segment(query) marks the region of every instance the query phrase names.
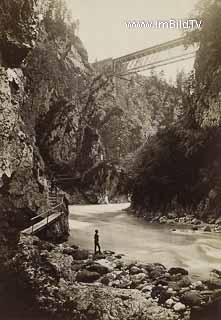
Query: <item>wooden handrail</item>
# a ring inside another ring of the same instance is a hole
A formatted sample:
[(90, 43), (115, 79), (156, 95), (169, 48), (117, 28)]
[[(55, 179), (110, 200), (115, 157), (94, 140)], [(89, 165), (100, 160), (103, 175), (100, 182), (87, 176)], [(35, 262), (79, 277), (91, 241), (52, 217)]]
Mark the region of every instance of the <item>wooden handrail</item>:
[(53, 207), (47, 211), (40, 214), (32, 218), (31, 217), (31, 221), (35, 220), (40, 217), (44, 216), (44, 218), (46, 213), (47, 215), (45, 216), (47, 217), (49, 212), (53, 211), (55, 209), (63, 204), (63, 199), (61, 203), (60, 203), (54, 207)]

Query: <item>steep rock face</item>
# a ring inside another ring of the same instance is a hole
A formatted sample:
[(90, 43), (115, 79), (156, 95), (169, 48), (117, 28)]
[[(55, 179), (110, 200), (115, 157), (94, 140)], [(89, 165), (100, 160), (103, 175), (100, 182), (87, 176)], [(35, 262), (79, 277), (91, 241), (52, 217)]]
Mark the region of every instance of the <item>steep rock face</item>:
[(120, 112), (116, 112), (101, 128), (102, 137), (106, 148), (109, 159), (114, 160), (121, 160), (130, 153), (134, 152), (145, 142), (146, 138), (151, 136), (156, 133), (159, 129), (168, 125), (175, 121), (179, 107), (181, 107), (181, 97), (176, 87), (168, 84), (160, 75), (153, 73), (150, 77), (145, 77), (140, 75), (132, 76), (116, 77), (115, 82), (115, 105), (120, 107)]
[(43, 17), (44, 12), (48, 3), (47, 1), (37, 0), (21, 0), (23, 1), (15, 0), (10, 1), (2, 0), (0, 6), (1, 15), (0, 20), (0, 27), (1, 31), (0, 36), (1, 50), (0, 50), (2, 58), (4, 62), (7, 66), (18, 67), (26, 56), (29, 51), (36, 45), (36, 40), (38, 39), (40, 28), (40, 24)]
[[(26, 0), (22, 1), (12, 0), (14, 1), (2, 1), (0, 5), (1, 12), (0, 23), (1, 27), (0, 36), (0, 50), (1, 54), (0, 65), (0, 93), (1, 98), (0, 133), (0, 198), (2, 210), (1, 215), (1, 244), (11, 242), (9, 238), (13, 233), (14, 245), (18, 239), (19, 231), (30, 225), (30, 219), (36, 215), (46, 212), (49, 208), (48, 197), (49, 188), (47, 180), (52, 173), (51, 166), (55, 166), (58, 171), (73, 169), (74, 173), (81, 155), (83, 142), (92, 136), (97, 130), (91, 129), (88, 134), (82, 113), (84, 102), (77, 93), (87, 87), (88, 79), (90, 72), (87, 60), (87, 54), (79, 38), (75, 36), (73, 24), (69, 28), (52, 6), (55, 1)], [(64, 208), (62, 217), (45, 233), (40, 234), (55, 241), (65, 239), (68, 233), (68, 218)], [(88, 146), (88, 156), (84, 157), (85, 163), (83, 171), (90, 167), (99, 153), (100, 143), (97, 139), (90, 139), (91, 145)], [(2, 250), (8, 251), (3, 245)]]
[(221, 49), (220, 44), (221, 38), (220, 33), (221, 25), (220, 20), (221, 6), (220, 2), (215, 0), (216, 1), (211, 1), (206, 5), (205, 9), (201, 14), (201, 18), (203, 21), (202, 31), (200, 33), (200, 46), (196, 56), (195, 66), (196, 74), (196, 103), (195, 114), (197, 122), (203, 127), (219, 127), (221, 123), (220, 91), (221, 89), (220, 85), (221, 73)]
[[(43, 183), (36, 178), (36, 166), (43, 167), (35, 145), (34, 138), (28, 135), (26, 129), (26, 125), (21, 116), (21, 109), (26, 97), (24, 85), (24, 75), (21, 69), (14, 67), (19, 65), (26, 55), (31, 46), (31, 41), (34, 40), (38, 31), (37, 25), (39, 21), (37, 17), (38, 13), (38, 8), (33, 1), (23, 1), (24, 6), (27, 3), (26, 14), (31, 16), (29, 21), (25, 20), (25, 30), (30, 29), (29, 38), (25, 32), (22, 39), (21, 32), (23, 26), (20, 15), (13, 18), (13, 14), (17, 15), (16, 6), (19, 1), (13, 1), (9, 2), (3, 1), (0, 6), (1, 10), (1, 19), (0, 17), (1, 31), (0, 35), (1, 41), (1, 52), (2, 56), (0, 70), (0, 94), (1, 98), (0, 135), (0, 146), (1, 150), (0, 165), (0, 180), (1, 222), (1, 248), (3, 252), (10, 252), (10, 245), (15, 245), (18, 238), (18, 231), (28, 223), (30, 218), (41, 206), (42, 210), (46, 206)], [(32, 31), (31, 25), (37, 29), (32, 35)], [(14, 28), (18, 28), (17, 33), (14, 33)], [(38, 160), (34, 157), (38, 156)], [(1, 258), (5, 257), (1, 254)], [(15, 22), (19, 23), (16, 26)]]

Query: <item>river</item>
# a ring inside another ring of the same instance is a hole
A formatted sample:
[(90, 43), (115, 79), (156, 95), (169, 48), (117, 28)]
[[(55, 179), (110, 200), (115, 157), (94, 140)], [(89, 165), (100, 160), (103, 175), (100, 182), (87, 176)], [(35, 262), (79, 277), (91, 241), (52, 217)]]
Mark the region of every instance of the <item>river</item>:
[(183, 267), (189, 270), (193, 278), (208, 278), (212, 269), (221, 269), (221, 234), (206, 233), (202, 231), (194, 231), (180, 227), (176, 227), (177, 231), (172, 231), (173, 227), (166, 225), (159, 225), (149, 224), (141, 218), (136, 217), (122, 210), (129, 206), (129, 204), (110, 204), (108, 205), (90, 205), (70, 206), (70, 231), (69, 244), (74, 244), (78, 245), (82, 248), (93, 250), (93, 237), (95, 229), (99, 229), (100, 237), (100, 243), (103, 250), (111, 250), (116, 252), (126, 254), (126, 260), (144, 262), (156, 262), (164, 264), (167, 267), (178, 266)]

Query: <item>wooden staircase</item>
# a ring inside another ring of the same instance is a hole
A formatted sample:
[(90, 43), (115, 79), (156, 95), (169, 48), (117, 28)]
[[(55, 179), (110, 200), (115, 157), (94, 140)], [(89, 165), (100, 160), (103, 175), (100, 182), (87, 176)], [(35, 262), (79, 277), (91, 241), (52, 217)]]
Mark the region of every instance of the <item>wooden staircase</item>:
[[(48, 198), (49, 210), (31, 219), (31, 223), (32, 221), (34, 223), (29, 227), (21, 231), (22, 234), (29, 234), (27, 235), (35, 234), (42, 230), (46, 228), (57, 220), (63, 213), (62, 209), (63, 201), (63, 196), (60, 194), (54, 193), (52, 189), (51, 191), (51, 185), (49, 181), (49, 183), (50, 189), (48, 194)], [(36, 220), (39, 220), (40, 217), (42, 220), (35, 223)]]

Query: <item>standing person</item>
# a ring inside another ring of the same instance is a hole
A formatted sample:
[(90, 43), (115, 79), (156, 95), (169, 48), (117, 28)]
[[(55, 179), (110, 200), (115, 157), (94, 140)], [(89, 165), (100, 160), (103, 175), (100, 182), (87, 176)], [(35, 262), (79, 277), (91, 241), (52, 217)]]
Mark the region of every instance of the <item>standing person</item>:
[(99, 242), (99, 237), (98, 230), (95, 230), (94, 241), (94, 251), (96, 255), (97, 251), (97, 247), (98, 248), (98, 252), (101, 253), (101, 250)]

